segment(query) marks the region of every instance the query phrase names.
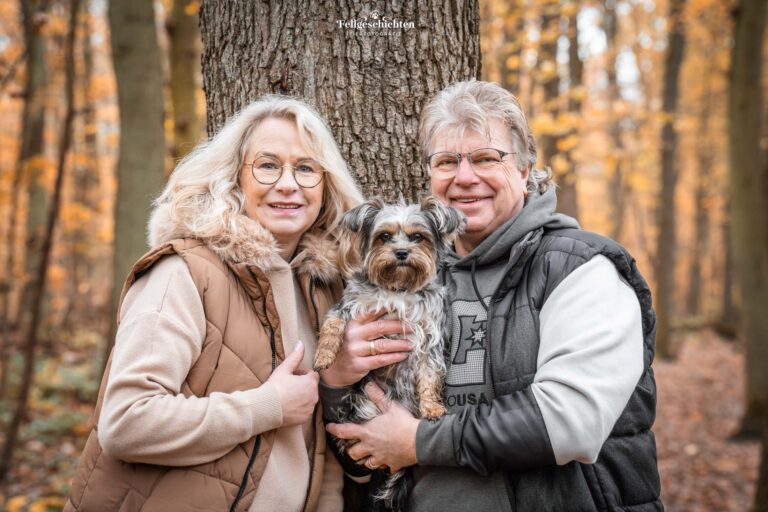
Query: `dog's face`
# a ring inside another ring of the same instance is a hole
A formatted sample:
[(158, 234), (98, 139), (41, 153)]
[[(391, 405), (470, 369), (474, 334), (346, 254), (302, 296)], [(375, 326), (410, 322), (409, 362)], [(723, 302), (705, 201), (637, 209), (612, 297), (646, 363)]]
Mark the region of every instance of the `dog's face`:
[(345, 232), (342, 238), (341, 267), (349, 275), (361, 271), (372, 284), (389, 290), (415, 292), (421, 289), (434, 278), (437, 268), (437, 261), (463, 227), (466, 218), (458, 210), (444, 206), (434, 196), (423, 199), (420, 205), (386, 204), (379, 199), (374, 199), (355, 208), (346, 214), (342, 222)]

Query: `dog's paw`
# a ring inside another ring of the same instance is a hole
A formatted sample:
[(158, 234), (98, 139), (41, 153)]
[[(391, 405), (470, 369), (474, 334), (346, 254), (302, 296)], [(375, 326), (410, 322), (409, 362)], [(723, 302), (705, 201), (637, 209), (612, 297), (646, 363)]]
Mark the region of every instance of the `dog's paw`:
[(315, 354), (315, 358), (313, 366), (315, 371), (321, 371), (326, 369), (332, 365), (336, 357), (336, 353), (329, 349), (320, 347)]
[(446, 414), (447, 410), (441, 403), (422, 403), (420, 406), (420, 413), (423, 418), (430, 419), (436, 419)]

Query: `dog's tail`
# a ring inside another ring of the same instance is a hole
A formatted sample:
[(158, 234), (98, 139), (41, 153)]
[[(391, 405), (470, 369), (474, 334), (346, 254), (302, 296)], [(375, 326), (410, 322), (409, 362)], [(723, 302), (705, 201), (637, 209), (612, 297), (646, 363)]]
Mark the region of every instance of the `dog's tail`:
[(396, 512), (402, 512), (407, 510), (409, 496), (414, 482), (411, 468), (405, 468), (395, 473), (387, 478), (382, 486), (374, 496), (375, 500), (383, 503), (385, 510)]

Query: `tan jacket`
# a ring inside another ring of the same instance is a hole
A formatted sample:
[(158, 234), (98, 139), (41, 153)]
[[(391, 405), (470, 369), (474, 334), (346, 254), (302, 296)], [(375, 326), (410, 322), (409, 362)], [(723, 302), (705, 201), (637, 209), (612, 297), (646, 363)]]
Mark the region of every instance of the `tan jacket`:
[[(247, 392), (261, 386), (285, 356), (280, 321), (273, 288), (269, 282), (278, 249), (272, 235), (252, 220), (240, 215), (232, 233), (226, 233), (215, 241), (190, 239), (168, 220), (155, 230), (155, 241), (160, 244), (137, 262), (124, 285), (121, 302), (135, 281), (167, 255), (175, 254), (181, 257), (188, 267), (203, 306), (206, 321), (205, 336), (199, 356), (192, 366), (180, 390), (185, 397), (207, 397), (212, 393)], [(176, 510), (229, 510), (235, 501), (237, 511), (248, 511), (269, 462), (278, 431), (274, 429), (238, 440), (220, 457), (213, 461), (178, 467), (122, 461), (105, 453), (99, 443), (98, 433), (95, 427), (86, 444), (74, 478), (71, 494), (65, 510), (121, 510), (163, 511)], [(325, 313), (338, 298), (342, 289), (336, 266), (335, 243), (307, 233), (302, 239), (292, 264), (306, 302), (311, 324), (316, 331)], [(317, 502), (325, 458), (325, 435), (318, 408), (307, 449), (310, 467), (304, 510), (313, 510)], [(105, 373), (93, 420), (99, 422), (109, 370)], [(288, 480), (283, 484), (289, 488), (298, 482)]]

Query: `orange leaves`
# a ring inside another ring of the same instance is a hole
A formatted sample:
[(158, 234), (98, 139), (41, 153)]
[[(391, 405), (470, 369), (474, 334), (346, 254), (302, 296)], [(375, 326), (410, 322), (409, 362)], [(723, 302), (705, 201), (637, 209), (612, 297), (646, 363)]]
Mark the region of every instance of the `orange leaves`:
[(188, 16), (193, 16), (197, 14), (200, 8), (200, 1), (194, 0), (186, 3), (184, 7), (184, 13)]
[(71, 202), (64, 205), (61, 209), (60, 219), (62, 229), (66, 232), (71, 232), (77, 229), (81, 229), (85, 226), (93, 221), (95, 212), (88, 207), (80, 203), (75, 202)]
[[(570, 112), (561, 112), (554, 116), (547, 111), (536, 116), (529, 120), (529, 125), (537, 138), (546, 135), (564, 136), (575, 130), (579, 129), (583, 124), (582, 115)], [(566, 143), (570, 148), (576, 146), (579, 140), (571, 140)]]
[(23, 168), (23, 175), (28, 183), (35, 183), (41, 186), (45, 186), (48, 190), (52, 190), (56, 169), (56, 164), (52, 159), (42, 155), (37, 155), (25, 161)]

